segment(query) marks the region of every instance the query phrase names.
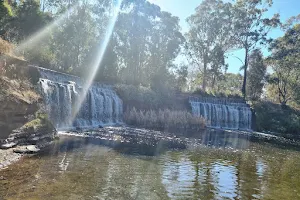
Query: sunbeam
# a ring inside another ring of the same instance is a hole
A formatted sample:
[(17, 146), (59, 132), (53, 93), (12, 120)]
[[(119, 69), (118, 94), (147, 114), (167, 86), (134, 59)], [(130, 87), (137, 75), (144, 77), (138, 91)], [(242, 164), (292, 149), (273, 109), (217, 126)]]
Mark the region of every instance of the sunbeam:
[(107, 27), (106, 30), (104, 39), (99, 46), (99, 48), (97, 51), (96, 56), (91, 63), (91, 67), (89, 72), (85, 79), (86, 79), (86, 81), (83, 86), (83, 91), (78, 100), (75, 104), (74, 109), (74, 111), (72, 115), (71, 123), (73, 123), (78, 113), (79, 112), (88, 92), (88, 91), (91, 86), (93, 82), (100, 64), (101, 64), (104, 55), (109, 42), (115, 26), (120, 10), (121, 6), (123, 0), (118, 0), (113, 12), (113, 16), (110, 19)]
[(68, 15), (78, 7), (79, 3), (76, 3), (76, 4), (67, 10), (62, 14), (55, 20), (45, 27), (35, 33), (25, 40), (20, 43), (13, 51), (14, 54), (17, 55), (20, 53), (21, 53), (27, 48), (33, 48), (39, 45), (40, 45), (41, 41), (45, 40), (45, 39), (51, 35), (51, 32), (61, 25), (66, 18), (70, 16)]

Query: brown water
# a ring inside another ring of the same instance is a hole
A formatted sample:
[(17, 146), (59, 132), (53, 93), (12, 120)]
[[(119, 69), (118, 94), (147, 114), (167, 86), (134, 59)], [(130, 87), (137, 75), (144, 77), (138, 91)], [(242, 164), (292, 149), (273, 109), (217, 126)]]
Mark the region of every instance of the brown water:
[(92, 140), (72, 137), (62, 137), (46, 154), (24, 159), (20, 162), (0, 172), (0, 199), (57, 199), (61, 200), (94, 199), (206, 199), (300, 199), (300, 153), (296, 150), (292, 150), (287, 147), (276, 147), (272, 144), (251, 142), (244, 138), (236, 140), (227, 144), (244, 144), (242, 148), (236, 149), (231, 146), (211, 147), (203, 145), (197, 148), (185, 150), (169, 150), (155, 156), (139, 155), (140, 149), (128, 146), (115, 148), (103, 146)]

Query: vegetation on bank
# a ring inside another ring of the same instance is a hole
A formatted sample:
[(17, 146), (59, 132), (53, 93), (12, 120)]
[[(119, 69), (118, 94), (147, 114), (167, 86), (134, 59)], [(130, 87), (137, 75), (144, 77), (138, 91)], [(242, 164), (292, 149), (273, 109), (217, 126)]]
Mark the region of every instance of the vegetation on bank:
[(258, 101), (253, 104), (253, 108), (255, 109), (256, 115), (256, 127), (257, 131), (266, 132), (270, 132), (286, 134), (291, 134), (291, 135), (299, 137), (300, 135), (300, 110), (298, 110), (288, 106), (282, 106), (282, 105), (270, 102), (262, 101)]
[(165, 130), (177, 128), (178, 129), (205, 128), (206, 124), (205, 120), (201, 117), (197, 117), (193, 116), (190, 112), (186, 111), (175, 111), (166, 109), (164, 110), (160, 110), (156, 111), (152, 110), (142, 111), (144, 110), (137, 110), (136, 108), (132, 108), (134, 109), (128, 110), (124, 113), (124, 120), (127, 124), (131, 125), (145, 128), (149, 128), (161, 130)]
[(0, 74), (0, 100), (2, 100), (6, 99), (6, 101), (11, 101), (9, 100), (16, 101), (22, 101), (28, 103), (26, 104), (31, 104), (34, 102), (38, 102), (40, 98), (39, 94), (37, 94), (27, 78), (22, 79), (15, 79), (9, 78), (6, 76)]
[(125, 110), (130, 109), (134, 107), (139, 110), (156, 110), (163, 109), (182, 110), (186, 110), (188, 106), (188, 102), (186, 100), (188, 96), (181, 93), (176, 92), (173, 90), (167, 90), (163, 92), (159, 90), (154, 90), (150, 88), (142, 86), (129, 85), (123, 84), (118, 84), (113, 87), (126, 105)]
[(42, 132), (50, 132), (56, 129), (54, 127), (48, 118), (48, 115), (42, 112), (39, 111), (35, 113), (35, 119), (23, 125), (20, 129), (21, 130), (25, 132), (31, 133)]

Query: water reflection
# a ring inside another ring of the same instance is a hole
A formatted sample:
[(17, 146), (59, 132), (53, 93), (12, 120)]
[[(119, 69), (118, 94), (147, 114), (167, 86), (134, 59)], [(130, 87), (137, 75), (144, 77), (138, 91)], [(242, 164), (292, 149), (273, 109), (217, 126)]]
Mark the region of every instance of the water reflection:
[[(48, 151), (41, 155), (24, 160), (20, 163), (0, 172), (0, 199), (123, 199), (259, 199), (300, 199), (300, 156), (297, 151), (278, 149), (270, 145), (253, 143), (243, 138), (231, 141), (223, 139), (232, 137), (224, 135), (220, 138), (210, 135), (206, 137), (202, 136), (203, 144), (210, 140), (211, 145), (191, 150), (166, 151), (160, 154), (152, 153), (158, 156), (148, 156), (144, 154), (136, 154), (137, 148), (130, 154), (128, 149), (125, 154), (119, 150), (128, 148), (118, 146), (116, 151), (112, 145), (108, 147), (82, 138), (62, 138)], [(233, 146), (242, 148), (243, 150), (236, 151)]]

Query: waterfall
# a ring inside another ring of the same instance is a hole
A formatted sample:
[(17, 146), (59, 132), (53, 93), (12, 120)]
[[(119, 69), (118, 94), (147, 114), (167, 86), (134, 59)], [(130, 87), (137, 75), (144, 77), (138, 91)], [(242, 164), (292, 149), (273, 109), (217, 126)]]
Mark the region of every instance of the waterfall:
[(96, 127), (100, 125), (108, 125), (120, 123), (122, 122), (123, 106), (122, 100), (117, 95), (113, 89), (109, 86), (95, 83), (90, 87), (78, 113), (73, 118), (76, 103), (77, 103), (83, 92), (83, 80), (78, 77), (41, 68), (38, 68), (40, 75), (39, 84), (39, 88), (43, 97), (50, 119), (56, 128), (61, 129), (76, 127)]
[(195, 116), (201, 116), (207, 120), (208, 126), (216, 128), (231, 129), (247, 130), (251, 130), (252, 122), (252, 112), (250, 106), (244, 102), (235, 99), (219, 98), (200, 98), (190, 97), (189, 102), (192, 108), (192, 114)]

